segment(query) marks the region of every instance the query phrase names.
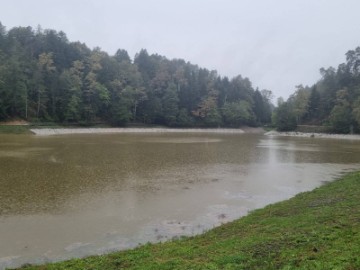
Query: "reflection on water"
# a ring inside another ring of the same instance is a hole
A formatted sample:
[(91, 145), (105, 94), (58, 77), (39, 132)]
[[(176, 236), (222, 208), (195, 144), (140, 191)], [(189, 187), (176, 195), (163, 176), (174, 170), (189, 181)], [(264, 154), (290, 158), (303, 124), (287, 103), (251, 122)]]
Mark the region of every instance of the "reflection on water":
[(293, 196), (297, 193), (315, 188), (325, 181), (331, 180), (343, 173), (357, 168), (360, 155), (360, 142), (306, 138), (277, 138), (251, 134), (145, 134), (68, 135), (48, 137), (0, 135), (0, 269), (10, 266), (18, 266), (23, 263), (50, 261), (101, 253), (132, 247), (148, 241), (160, 241), (198, 233), (246, 214), (250, 210)]

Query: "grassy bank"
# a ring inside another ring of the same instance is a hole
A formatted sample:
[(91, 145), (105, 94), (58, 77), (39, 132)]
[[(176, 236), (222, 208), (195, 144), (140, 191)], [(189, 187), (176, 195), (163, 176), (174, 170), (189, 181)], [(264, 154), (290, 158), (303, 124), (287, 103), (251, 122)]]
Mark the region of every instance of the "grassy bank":
[(360, 173), (353, 173), (337, 181), (325, 185), (313, 191), (300, 194), (289, 200), (271, 205), (259, 210), (254, 211), (247, 216), (214, 229), (202, 235), (185, 239), (159, 244), (148, 244), (133, 250), (119, 252), (103, 256), (98, 256), (35, 267), (29, 267), (25, 269), (360, 269)]
[[(0, 123), (0, 134), (32, 134), (31, 129), (44, 129), (51, 128), (49, 129), (64, 128), (82, 128), (85, 126), (77, 125), (61, 125), (51, 122), (41, 123), (35, 122), (37, 123), (30, 123), (27, 125), (9, 125)], [(97, 128), (106, 127), (111, 127), (107, 125), (93, 125), (89, 127)]]
[(0, 122), (0, 134), (32, 134), (31, 130), (29, 129), (36, 128), (53, 128), (62, 127), (56, 124), (51, 122), (47, 123), (30, 123), (26, 122), (26, 124), (18, 124), (14, 122), (14, 123), (10, 121), (11, 122)]
[(17, 125), (0, 125), (0, 134), (30, 134), (31, 132), (29, 126)]

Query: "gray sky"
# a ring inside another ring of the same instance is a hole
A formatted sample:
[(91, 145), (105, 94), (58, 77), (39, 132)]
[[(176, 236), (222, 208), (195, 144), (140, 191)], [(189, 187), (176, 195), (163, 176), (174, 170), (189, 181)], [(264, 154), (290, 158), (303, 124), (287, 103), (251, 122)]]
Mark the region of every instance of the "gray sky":
[(80, 41), (85, 43), (91, 48), (98, 46), (112, 55), (119, 48), (126, 49), (132, 58), (142, 48), (146, 48), (149, 53), (156, 53), (171, 58), (181, 58), (209, 69), (216, 69), (220, 75), (232, 77), (239, 74), (250, 79), (255, 87), (272, 90), (276, 97), (288, 98), (298, 84), (311, 85), (320, 78), (319, 69), (323, 67), (336, 66), (345, 61), (345, 52), (360, 45), (360, 21), (359, 16), (360, 0), (142, 0), (0, 0), (0, 21), (9, 29), (15, 26), (31, 26), (36, 29), (39, 24), (45, 29), (63, 30), (71, 41)]

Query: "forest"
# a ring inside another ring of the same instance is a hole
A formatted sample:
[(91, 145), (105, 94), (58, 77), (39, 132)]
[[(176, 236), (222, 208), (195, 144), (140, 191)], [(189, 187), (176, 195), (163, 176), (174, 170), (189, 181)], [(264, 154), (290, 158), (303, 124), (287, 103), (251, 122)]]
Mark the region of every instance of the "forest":
[(221, 127), (257, 126), (270, 123), (273, 106), (271, 102), (272, 91), (254, 89), (250, 80), (239, 75), (231, 79), (218, 75), (217, 71), (209, 70), (179, 59), (168, 59), (157, 54), (149, 54), (145, 48), (138, 52), (132, 60), (126, 50), (119, 48), (113, 56), (97, 48), (89, 49), (86, 44), (79, 42), (70, 42), (64, 32), (49, 29), (44, 30), (39, 26), (36, 30), (29, 27), (15, 27), (9, 30), (0, 23), (0, 121), (18, 118), (34, 122), (53, 122), (63, 124), (90, 125), (103, 123), (115, 126), (125, 126), (129, 124), (162, 125), (174, 127)]
[(336, 133), (360, 133), (360, 46), (354, 50), (351, 50), (346, 53), (346, 62), (339, 65), (337, 69), (332, 67), (320, 69), (321, 79), (311, 87), (300, 85), (296, 87), (295, 93), (290, 96), (286, 102), (281, 99), (278, 100), (277, 107), (273, 114), (273, 122), (279, 131), (286, 131), (295, 130), (299, 125), (318, 126), (324, 127), (324, 131)]

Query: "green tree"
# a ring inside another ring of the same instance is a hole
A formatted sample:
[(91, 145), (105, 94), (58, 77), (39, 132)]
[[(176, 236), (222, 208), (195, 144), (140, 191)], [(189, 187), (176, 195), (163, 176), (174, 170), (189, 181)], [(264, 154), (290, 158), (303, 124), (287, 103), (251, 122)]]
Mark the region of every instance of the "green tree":
[(204, 119), (204, 122), (206, 126), (214, 127), (218, 127), (222, 124), (222, 120), (221, 115), (217, 107), (212, 107), (207, 113)]
[(235, 102), (231, 102), (224, 105), (222, 112), (223, 112), (224, 122), (229, 125), (232, 126), (238, 127), (242, 125), (254, 125), (255, 119), (255, 117), (250, 105), (248, 101), (243, 100), (242, 100)]
[(168, 88), (165, 91), (164, 95), (162, 99), (162, 105), (163, 115), (165, 122), (166, 125), (173, 126), (177, 124), (177, 116), (179, 112), (178, 103), (179, 101), (177, 93), (176, 85), (174, 84), (170, 84)]
[(134, 88), (130, 86), (127, 86), (119, 92), (118, 104), (113, 108), (116, 117), (114, 122), (119, 125), (123, 125), (131, 121), (136, 121), (137, 117), (137, 109), (139, 105), (146, 99), (146, 94), (144, 90), (140, 88)]
[(147, 51), (148, 50), (142, 49), (139, 53), (135, 55), (134, 63), (137, 65), (138, 69), (142, 75), (145, 84), (146, 86), (155, 75), (156, 71), (156, 67), (155, 62), (153, 58), (149, 56), (149, 55)]
[[(35, 77), (36, 82), (37, 102), (36, 114), (36, 118), (43, 117), (47, 117), (47, 108), (46, 104), (48, 100), (48, 95), (46, 94), (51, 91), (51, 95), (54, 100), (54, 92), (49, 89), (53, 78), (53, 74), (56, 70), (52, 57), (52, 53), (43, 53), (38, 56), (37, 71)], [(54, 101), (51, 103), (54, 104)], [(54, 112), (54, 108), (53, 109)]]
[(354, 50), (351, 50), (346, 53), (346, 58), (347, 62), (346, 64), (349, 69), (349, 70), (353, 76), (357, 76), (360, 75), (360, 47), (358, 47)]
[(163, 113), (162, 106), (162, 99), (159, 97), (153, 94), (154, 93), (147, 92), (148, 97), (149, 98), (144, 101), (142, 108), (142, 112), (141, 114), (143, 123), (149, 124), (156, 123), (162, 123), (162, 117)]
[[(64, 32), (47, 29), (43, 30), (40, 26), (34, 31), (31, 27), (16, 27), (7, 32), (4, 26), (0, 23), (0, 119), (15, 117), (36, 118), (41, 121), (48, 120), (59, 122), (79, 122), (91, 124), (98, 121), (116, 124), (125, 124), (131, 121), (140, 121), (151, 124), (164, 124), (174, 126), (218, 126), (223, 124), (222, 110), (226, 104), (244, 102), (240, 107), (247, 119), (246, 113), (250, 113), (250, 120), (241, 120), (250, 124), (255, 124), (253, 109), (255, 110), (258, 122), (264, 123), (269, 114), (270, 102), (262, 93), (255, 92), (249, 79), (238, 76), (231, 79), (219, 76), (216, 71), (211, 71), (180, 59), (171, 60), (157, 54), (150, 54), (144, 49), (136, 54), (133, 63), (125, 50), (120, 49), (112, 56), (98, 48), (91, 50), (85, 44), (78, 42), (69, 42)], [(356, 87), (349, 87), (349, 92), (356, 96)]]
[(254, 101), (254, 108), (253, 110), (256, 117), (256, 122), (259, 124), (263, 124), (270, 123), (271, 121), (271, 101), (272, 95), (271, 91), (267, 90), (262, 90), (261, 92), (257, 89), (254, 93), (253, 99)]
[(352, 116), (354, 120), (358, 127), (360, 127), (360, 95), (354, 102), (352, 108)]
[(27, 79), (25, 75), (22, 71), (23, 67), (23, 63), (16, 56), (12, 57), (0, 67), (1, 75), (0, 80), (0, 86), (2, 109), (4, 118), (11, 117), (18, 117), (27, 118), (27, 93), (28, 95)]
[(71, 67), (69, 71), (65, 71), (63, 74), (63, 79), (66, 83), (65, 88), (63, 92), (66, 93), (64, 108), (64, 120), (71, 122), (77, 122), (81, 120), (81, 110), (82, 94), (84, 71), (84, 63), (78, 60), (73, 62), (73, 66)]
[(196, 117), (201, 120), (204, 120), (210, 113), (214, 115), (215, 110), (217, 107), (217, 96), (214, 94), (204, 98), (199, 104), (197, 108), (197, 109), (192, 111), (192, 115)]
[(176, 121), (177, 126), (182, 127), (190, 127), (194, 125), (194, 120), (190, 115), (185, 108), (181, 108), (183, 109), (180, 109), (177, 117), (177, 123)]
[(341, 133), (348, 133), (351, 131), (352, 121), (352, 117), (350, 104), (348, 100), (348, 92), (345, 88), (341, 90), (337, 91), (337, 97), (336, 104), (332, 110), (330, 114), (329, 119), (331, 125), (334, 132)]
[(297, 124), (301, 123), (308, 110), (309, 91), (308, 90), (306, 86), (306, 88), (301, 85), (296, 86), (297, 89), (295, 93), (289, 98), (288, 102), (290, 102), (291, 103), (293, 112), (296, 118)]
[(338, 83), (338, 79), (336, 75), (336, 70), (331, 67), (327, 69), (321, 68), (320, 71), (322, 78), (317, 85), (317, 90), (321, 93), (320, 100), (319, 112), (321, 120), (322, 119), (326, 119), (329, 115), (336, 102), (336, 92), (340, 87)]
[(116, 61), (120, 63), (122, 62), (126, 62), (130, 63), (131, 61), (130, 57), (129, 56), (127, 51), (122, 49), (118, 49), (115, 54), (114, 57)]
[(122, 91), (124, 87), (121, 81), (117, 79), (113, 81), (112, 81), (110, 85), (111, 85), (111, 93), (112, 95), (110, 103), (111, 121), (113, 125), (124, 125), (128, 122), (129, 122), (132, 116), (130, 106), (131, 108), (130, 101), (127, 100), (126, 95), (124, 95)]
[(248, 78), (244, 78), (243, 79), (241, 75), (238, 75), (231, 80), (230, 84), (230, 88), (229, 88), (226, 101), (229, 102), (233, 102), (241, 100), (247, 101), (249, 104), (253, 104), (253, 98), (252, 98), (254, 90), (253, 89), (250, 81)]
[(89, 123), (93, 122), (98, 115), (100, 117), (106, 114), (107, 108), (110, 102), (110, 96), (109, 92), (106, 87), (98, 82), (96, 78), (96, 74), (91, 71), (86, 75), (84, 80), (83, 99), (83, 115), (86, 122)]
[(274, 112), (273, 117), (273, 123), (276, 127), (278, 131), (290, 131), (294, 130), (297, 126), (296, 116), (293, 111), (291, 105), (287, 102), (283, 102), (278, 105), (278, 106)]
[(320, 95), (316, 88), (316, 85), (312, 87), (310, 95), (308, 100), (306, 117), (307, 121), (316, 122), (318, 121), (319, 115), (320, 99)]

